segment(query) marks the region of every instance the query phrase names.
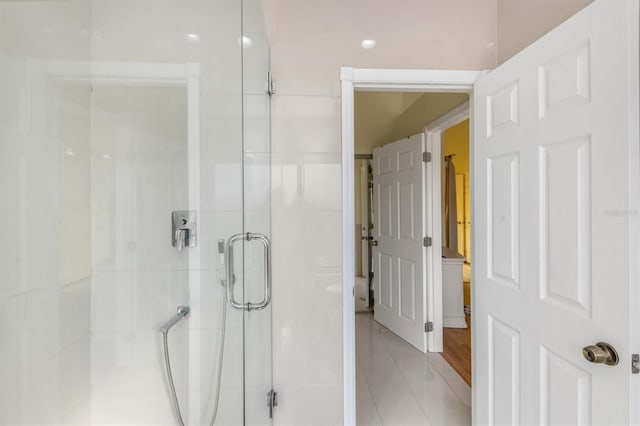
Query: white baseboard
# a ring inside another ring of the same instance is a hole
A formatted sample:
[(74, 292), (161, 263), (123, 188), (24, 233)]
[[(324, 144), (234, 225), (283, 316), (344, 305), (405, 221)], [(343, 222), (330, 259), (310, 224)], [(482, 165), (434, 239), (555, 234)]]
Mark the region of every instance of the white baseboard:
[(467, 328), (467, 324), (464, 316), (443, 316), (443, 327), (448, 328), (458, 328), (465, 329)]

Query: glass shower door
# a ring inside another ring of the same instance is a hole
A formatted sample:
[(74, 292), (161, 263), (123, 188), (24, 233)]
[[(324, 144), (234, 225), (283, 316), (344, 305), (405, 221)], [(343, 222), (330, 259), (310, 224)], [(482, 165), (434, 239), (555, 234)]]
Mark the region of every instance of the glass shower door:
[[(234, 234), (259, 233), (270, 241), (270, 160), (269, 97), (267, 93), (268, 46), (259, 0), (58, 0), (0, 1), (0, 217), (7, 226), (0, 248), (0, 335), (5, 350), (0, 370), (0, 424), (175, 424), (209, 425), (217, 406), (216, 425), (271, 424), (267, 395), (271, 388), (271, 305), (249, 311), (230, 309), (225, 292), (226, 272), (220, 247)], [(262, 300), (267, 267), (262, 244), (244, 240), (236, 253), (236, 296), (244, 303)], [(168, 349), (180, 415), (172, 401), (160, 328), (175, 316), (178, 306), (190, 306), (190, 314), (168, 330)], [(188, 211), (196, 224), (193, 240), (175, 232), (175, 211)], [(184, 245), (172, 240), (185, 238)]]
[[(260, 0), (243, 0), (243, 118), (244, 188), (244, 231), (260, 236), (260, 240), (244, 241), (244, 295), (248, 302), (265, 301), (260, 309), (244, 311), (244, 351), (245, 425), (271, 425), (277, 412), (277, 396), (273, 387), (272, 366), (272, 305), (275, 299), (272, 290), (272, 273), (269, 263), (272, 250), (271, 219), (271, 162), (269, 52), (267, 33)], [(264, 256), (268, 248), (269, 260)]]

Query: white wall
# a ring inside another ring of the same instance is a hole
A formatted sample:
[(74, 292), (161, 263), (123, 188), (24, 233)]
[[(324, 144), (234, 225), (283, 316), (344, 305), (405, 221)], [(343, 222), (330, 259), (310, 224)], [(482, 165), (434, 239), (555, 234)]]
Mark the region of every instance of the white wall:
[[(281, 397), (275, 420), (278, 425), (341, 424), (343, 411), (342, 364), (342, 235), (340, 104), (339, 66), (363, 67), (481, 69), (494, 67), (496, 62), (496, 0), (383, 0), (323, 1), (263, 0), (272, 49), (272, 69), (278, 82), (278, 93), (273, 98), (273, 172), (274, 298), (274, 380)], [(373, 50), (363, 50), (359, 42), (366, 38), (376, 39), (379, 43)]]
[(497, 0), (498, 48), (498, 63), (502, 63), (560, 24), (593, 1), (594, 0)]

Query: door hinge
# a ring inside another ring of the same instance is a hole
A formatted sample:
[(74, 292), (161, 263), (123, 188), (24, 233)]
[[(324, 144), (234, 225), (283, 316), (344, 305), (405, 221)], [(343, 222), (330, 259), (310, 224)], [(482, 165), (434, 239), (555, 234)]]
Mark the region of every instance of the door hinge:
[(267, 88), (266, 93), (270, 96), (275, 94), (276, 92), (276, 83), (271, 72), (268, 72), (267, 77)]
[(431, 332), (433, 332), (433, 322), (430, 321), (425, 323), (425, 328), (424, 328), (426, 333)]
[(431, 160), (432, 156), (430, 152), (423, 152), (423, 162), (431, 162)]
[(278, 404), (277, 396), (277, 392), (272, 389), (268, 393), (268, 400), (269, 414), (269, 418), (273, 419), (273, 414), (274, 406), (275, 408)]
[(631, 362), (632, 370), (632, 374), (640, 374), (640, 354), (632, 354), (632, 364)]
[(432, 238), (430, 237), (424, 237), (423, 240), (423, 246), (426, 247), (431, 247), (432, 245)]

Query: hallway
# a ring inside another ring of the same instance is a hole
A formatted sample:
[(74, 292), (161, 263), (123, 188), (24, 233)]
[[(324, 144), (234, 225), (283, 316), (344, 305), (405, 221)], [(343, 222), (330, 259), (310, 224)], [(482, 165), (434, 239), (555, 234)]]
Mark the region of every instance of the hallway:
[(471, 425), (471, 389), (439, 354), (423, 354), (374, 321), (372, 314), (356, 314), (357, 415), (357, 425), (362, 426), (454, 425), (458, 426)]

